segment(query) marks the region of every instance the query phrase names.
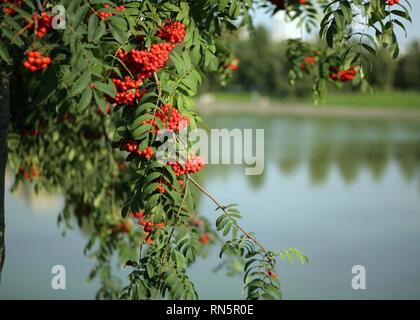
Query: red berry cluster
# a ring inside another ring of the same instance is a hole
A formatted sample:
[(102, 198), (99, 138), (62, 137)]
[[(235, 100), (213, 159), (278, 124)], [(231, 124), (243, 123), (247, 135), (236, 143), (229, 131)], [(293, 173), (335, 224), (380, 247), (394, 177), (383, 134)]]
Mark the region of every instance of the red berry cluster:
[(133, 91), (131, 90), (130, 90), (122, 92), (118, 92), (115, 98), (115, 103), (118, 105), (133, 105), (135, 101), (139, 99), (143, 96), (143, 92), (137, 89)]
[(143, 211), (138, 211), (136, 214), (130, 213), (130, 216), (138, 220), (138, 224), (141, 225), (146, 233), (152, 233), (156, 232), (156, 229), (162, 229), (166, 226), (163, 223), (155, 224), (153, 222), (145, 220), (144, 216), (142, 212)]
[[(152, 44), (149, 50), (143, 49), (132, 49), (128, 52), (121, 49), (117, 51), (117, 55), (128, 69), (132, 76), (128, 76), (123, 80), (115, 78), (113, 81), (117, 90), (117, 94), (115, 99), (108, 98), (113, 103), (120, 105), (134, 105), (135, 101), (142, 97), (145, 93), (139, 90), (142, 80), (150, 77), (161, 68), (163, 67), (168, 60), (170, 51), (175, 48), (175, 44), (183, 40), (185, 33), (185, 27), (182, 23), (176, 22), (172, 22), (168, 20), (159, 32), (163, 39), (168, 39), (171, 43), (166, 42), (157, 44)], [(125, 6), (120, 6), (116, 10), (122, 10)], [(110, 15), (105, 15), (102, 17), (107, 17)], [(123, 73), (127, 73), (122, 69)]]
[[(279, 9), (285, 9), (285, 0), (268, 0)], [(307, 1), (305, 0), (289, 0), (288, 3), (291, 4), (295, 5), (299, 4), (302, 5), (307, 3)]]
[(386, 4), (392, 6), (396, 4), (399, 4), (400, 0), (386, 0)]
[(164, 227), (164, 223), (154, 224), (150, 221), (143, 220), (138, 222), (143, 228), (146, 233), (153, 233), (157, 230), (155, 229), (163, 229)]
[(138, 145), (137, 141), (133, 140), (130, 140), (121, 146), (121, 150), (124, 150), (131, 153), (139, 151), (138, 150)]
[[(97, 11), (97, 14), (101, 20), (105, 20), (114, 15), (115, 14), (111, 12), (99, 11), (101, 10)], [(118, 11), (124, 10), (125, 9), (124, 5), (121, 5), (115, 8)], [(108, 8), (112, 7), (108, 4), (104, 4), (104, 8), (108, 9)]]
[(152, 157), (153, 153), (153, 149), (152, 148), (148, 146), (147, 148), (141, 151), (138, 151), (137, 153), (139, 156), (144, 157), (148, 160)]
[(141, 98), (145, 93), (145, 91), (141, 91), (139, 88), (142, 82), (142, 79), (135, 80), (128, 76), (126, 76), (124, 81), (117, 78), (113, 78), (112, 80), (117, 90), (117, 94), (114, 100), (108, 97), (109, 101), (118, 105), (133, 105), (135, 101)]
[[(164, 179), (161, 178), (155, 181), (159, 183), (159, 185), (156, 189), (157, 192), (161, 193), (165, 193), (167, 189), (164, 187), (168, 187), (170, 190), (173, 186), (173, 185)], [(177, 179), (181, 187), (184, 183), (183, 179)]]
[(206, 232), (202, 234), (199, 237), (199, 241), (201, 244), (205, 244), (209, 243), (210, 239), (210, 234)]
[(314, 65), (315, 63), (315, 58), (310, 56), (307, 56), (302, 63), (300, 67), (303, 72), (306, 68), (307, 63), (308, 64), (310, 65)]
[(47, 68), (51, 63), (52, 61), (50, 57), (46, 56), (42, 56), (39, 51), (40, 50), (31, 50), (26, 53), (27, 59), (23, 64), (25, 68), (33, 72)]
[(186, 34), (185, 25), (180, 22), (176, 21), (172, 22), (173, 21), (168, 20), (157, 33), (157, 36), (164, 40), (168, 41), (173, 44), (180, 43), (182, 42)]
[(157, 192), (161, 193), (165, 193), (166, 191), (166, 190), (163, 184), (161, 183), (156, 189)]
[(23, 176), (25, 180), (28, 180), (30, 177), (29, 173), (27, 172), (23, 166), (22, 165), (19, 169), (19, 173)]
[(228, 68), (234, 71), (236, 71), (238, 68), (239, 67), (235, 64), (232, 63), (228, 65)]
[(119, 49), (118, 54), (119, 58), (123, 61), (130, 71), (133, 74), (137, 75), (139, 79), (143, 79), (148, 78), (155, 72), (159, 69), (163, 67), (169, 58), (169, 52), (174, 48), (174, 44), (164, 43), (158, 44), (152, 44), (150, 50), (139, 50), (133, 49), (127, 52)]
[(235, 59), (231, 62), (227, 64), (224, 68), (225, 70), (227, 69), (231, 69), (232, 71), (236, 71), (238, 69), (238, 65), (240, 61), (240, 60), (241, 59), (237, 58)]
[(132, 226), (131, 222), (128, 220), (123, 220), (123, 221), (119, 223), (114, 226), (113, 225), (112, 231), (115, 233), (124, 233), (128, 234), (131, 230)]
[(142, 84), (142, 80), (141, 79), (135, 80), (128, 76), (126, 76), (124, 80), (122, 80), (115, 78), (111, 80), (114, 82), (114, 83), (117, 90), (126, 91), (132, 89), (136, 89)]
[(153, 150), (152, 148), (148, 146), (146, 149), (142, 150), (140, 150), (138, 149), (139, 145), (137, 141), (133, 140), (130, 140), (126, 142), (121, 144), (120, 149), (137, 155), (141, 157), (146, 157), (144, 158), (149, 159), (151, 158), (153, 154)]
[(8, 15), (12, 15), (17, 12), (16, 11), (15, 8), (21, 7), (22, 3), (22, 0), (16, 0), (12, 1), (4, 0), (0, 0), (0, 3), (8, 3), (9, 5), (3, 8), (4, 13)]
[(180, 176), (191, 173), (195, 173), (201, 170), (204, 166), (205, 158), (202, 156), (191, 156), (190, 158), (185, 161), (184, 165), (182, 165), (178, 162), (172, 162), (168, 163), (172, 168), (177, 176)]
[(130, 213), (130, 217), (133, 218), (138, 219), (140, 219), (138, 220), (143, 219), (143, 215), (142, 211), (139, 211), (135, 213), (131, 212)]
[(275, 271), (269, 270), (268, 269), (267, 273), (270, 278), (274, 279), (278, 279), (278, 275)]
[(53, 17), (48, 15), (46, 12), (42, 12), (41, 14), (35, 13), (31, 16), (34, 22), (29, 25), (29, 29), (34, 29), (38, 32), (36, 34), (38, 38), (42, 38), (46, 33), (52, 30), (52, 21)]
[(332, 80), (337, 81), (346, 82), (350, 81), (354, 79), (358, 71), (358, 67), (357, 66), (353, 66), (346, 70), (340, 70), (339, 72), (337, 67), (331, 67), (330, 70), (331, 72), (329, 76)]
[(24, 166), (21, 166), (19, 169), (19, 174), (21, 174), (25, 180), (29, 180), (31, 177), (34, 178), (38, 177), (39, 175), (38, 168), (37, 170), (36, 166), (32, 165), (30, 171), (27, 171)]
[(143, 94), (143, 92), (138, 89), (142, 83), (142, 79), (135, 80), (128, 76), (127, 76), (124, 81), (116, 78), (112, 79), (117, 90), (117, 94), (113, 102), (114, 102), (118, 105), (133, 105), (136, 99), (140, 99)]
[[(186, 116), (182, 116), (176, 108), (171, 105), (164, 104), (161, 109), (156, 112), (156, 116), (163, 122), (164, 128), (171, 131), (178, 132), (183, 129), (187, 127), (190, 119)], [(163, 128), (159, 128), (155, 119), (145, 121), (145, 123), (148, 123), (158, 131)]]
[(21, 131), (21, 135), (24, 136), (31, 136), (35, 138), (37, 138), (39, 135), (39, 129), (37, 128), (33, 129), (35, 130), (23, 129)]

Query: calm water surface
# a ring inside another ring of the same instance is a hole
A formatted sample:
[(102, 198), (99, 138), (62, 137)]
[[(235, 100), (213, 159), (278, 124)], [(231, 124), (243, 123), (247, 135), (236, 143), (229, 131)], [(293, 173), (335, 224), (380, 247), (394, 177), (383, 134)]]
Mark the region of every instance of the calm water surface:
[[(285, 299), (340, 299), (395, 298), (420, 299), (420, 122), (342, 120), (283, 117), (218, 116), (210, 118), (209, 128), (265, 128), (265, 170), (261, 176), (246, 176), (242, 166), (208, 166), (201, 176), (201, 183), (223, 203), (238, 203), (244, 216), (243, 225), (257, 234), (258, 238), (270, 248), (281, 249), (297, 247), (310, 257), (310, 264), (303, 266), (281, 262), (278, 267)], [(0, 291), (0, 298), (67, 298), (92, 299), (99, 285), (85, 281), (91, 265), (90, 259), (84, 257), (82, 251), (87, 237), (76, 229), (63, 238), (56, 225), (56, 215), (62, 203), (44, 198), (29, 204), (23, 195), (14, 196), (6, 194), (7, 258)], [(218, 261), (216, 247), (210, 256), (193, 266), (190, 273), (202, 298), (241, 299), (241, 277), (230, 277), (212, 272)], [(67, 272), (67, 291), (55, 291), (50, 288), (51, 267), (57, 264), (65, 265)], [(354, 265), (364, 265), (367, 271), (367, 289), (355, 291), (351, 286), (351, 270)], [(202, 213), (215, 220), (214, 206), (204, 197), (199, 206)]]

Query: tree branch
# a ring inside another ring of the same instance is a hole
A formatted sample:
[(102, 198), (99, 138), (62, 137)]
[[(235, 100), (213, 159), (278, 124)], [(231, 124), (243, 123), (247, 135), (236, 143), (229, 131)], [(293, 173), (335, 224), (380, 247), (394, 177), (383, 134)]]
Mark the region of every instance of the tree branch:
[[(224, 206), (215, 198), (207, 191), (197, 182), (188, 175), (188, 179), (193, 185), (210, 199), (217, 205), (217, 209), (221, 209), (224, 213), (226, 215), (230, 218), (230, 215), (225, 206)], [(271, 264), (273, 259), (270, 256), (268, 250), (266, 250), (264, 246), (251, 234), (245, 230), (242, 226), (235, 221), (236, 226), (244, 235), (246, 237), (255, 243), (264, 253), (269, 263)]]
[(154, 72), (153, 75), (155, 81), (156, 87), (158, 91), (158, 97), (160, 98), (162, 94), (162, 90), (160, 85), (158, 77), (156, 72)]
[[(162, 277), (163, 266), (168, 252), (171, 241), (175, 231), (175, 228), (178, 222), (179, 216), (188, 193), (188, 179), (187, 182), (185, 186), (185, 190), (183, 198), (178, 211), (175, 219), (175, 223), (172, 227), (167, 241), (165, 247), (164, 252), (161, 258), (161, 261), (159, 269), (159, 276)], [(156, 289), (155, 293), (152, 298), (154, 299), (157, 295), (159, 291), (160, 284), (159, 284)]]
[(5, 172), (8, 154), (7, 153), (7, 140), (9, 121), (9, 101), (10, 97), (9, 86), (9, 76), (7, 72), (7, 68), (4, 62), (0, 62), (0, 282), (1, 280), (2, 271), (5, 259), (5, 210), (4, 206), (5, 202)]

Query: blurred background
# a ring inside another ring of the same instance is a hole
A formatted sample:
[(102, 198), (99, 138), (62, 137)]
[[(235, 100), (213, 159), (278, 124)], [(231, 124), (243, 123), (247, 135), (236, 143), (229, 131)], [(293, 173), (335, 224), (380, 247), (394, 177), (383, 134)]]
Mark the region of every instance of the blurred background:
[[(316, 107), (312, 104), (310, 79), (293, 88), (288, 85), (284, 40), (300, 36), (302, 32), (294, 25), (285, 23), (280, 14), (273, 19), (263, 10), (254, 13), (258, 27), (253, 35), (244, 32), (234, 43), (237, 55), (241, 60), (230, 84), (225, 88), (208, 81), (197, 99), (198, 112), (205, 117), (208, 128), (265, 129), (265, 172), (258, 176), (246, 176), (242, 166), (208, 165), (200, 176), (201, 183), (223, 203), (238, 203), (243, 214), (243, 225), (254, 232), (267, 247), (278, 249), (297, 247), (310, 258), (310, 264), (303, 266), (283, 262), (278, 265), (284, 299), (420, 299), (420, 20), (415, 17), (420, 11), (420, 3), (413, 1), (414, 25), (408, 28), (409, 36), (402, 40), (402, 56), (394, 62), (385, 51), (380, 53), (369, 77), (376, 94), (362, 94), (348, 87), (340, 91), (331, 91), (325, 103)], [(63, 237), (55, 221), (63, 203), (61, 198), (49, 195), (35, 197), (31, 191), (20, 190), (16, 195), (6, 194), (6, 239), (7, 255), (0, 293), (0, 299), (20, 298), (51, 299), (93, 299), (99, 284), (85, 282), (92, 262), (82, 254), (88, 236), (76, 228)], [(202, 299), (242, 299), (240, 276), (232, 277), (213, 271), (218, 264), (218, 248), (213, 248), (208, 258), (200, 260), (190, 271)], [(65, 266), (67, 274), (67, 289), (62, 291), (51, 290), (51, 267), (59, 264)], [(364, 265), (367, 272), (366, 290), (353, 290), (351, 284), (353, 265)], [(214, 206), (203, 197), (199, 203), (199, 211), (215, 221)], [(126, 276), (126, 271), (119, 270), (120, 277)], [(8, 186), (14, 178), (8, 176)], [(310, 40), (313, 35), (303, 35)]]

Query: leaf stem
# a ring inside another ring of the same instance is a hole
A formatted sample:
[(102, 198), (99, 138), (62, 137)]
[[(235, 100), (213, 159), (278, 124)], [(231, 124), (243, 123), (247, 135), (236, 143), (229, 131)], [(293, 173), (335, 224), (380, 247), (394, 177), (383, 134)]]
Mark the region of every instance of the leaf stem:
[(156, 72), (154, 72), (153, 75), (155, 81), (156, 87), (158, 91), (158, 97), (160, 98), (162, 94), (162, 90), (160, 85), (158, 77)]
[[(230, 218), (230, 215), (225, 206), (224, 206), (213, 196), (206, 190), (197, 182), (189, 176), (188, 175), (188, 180), (199, 190), (215, 203), (217, 205), (217, 209), (221, 209), (224, 213), (226, 215)], [(260, 248), (264, 253), (270, 264), (272, 264), (272, 260), (274, 260), (270, 257), (269, 253), (265, 247), (251, 234), (244, 229), (241, 225), (236, 222), (236, 225), (239, 230), (249, 239), (259, 246)]]
[[(163, 253), (162, 256), (159, 269), (159, 276), (161, 277), (162, 275), (163, 265), (167, 255), (169, 248), (170, 243), (175, 231), (175, 226), (177, 225), (179, 216), (181, 211), (188, 192), (188, 179), (185, 186), (185, 190), (183, 198), (176, 216), (174, 225), (172, 227)], [(159, 291), (160, 283), (157, 287), (155, 292), (152, 298), (153, 299), (156, 297)]]

